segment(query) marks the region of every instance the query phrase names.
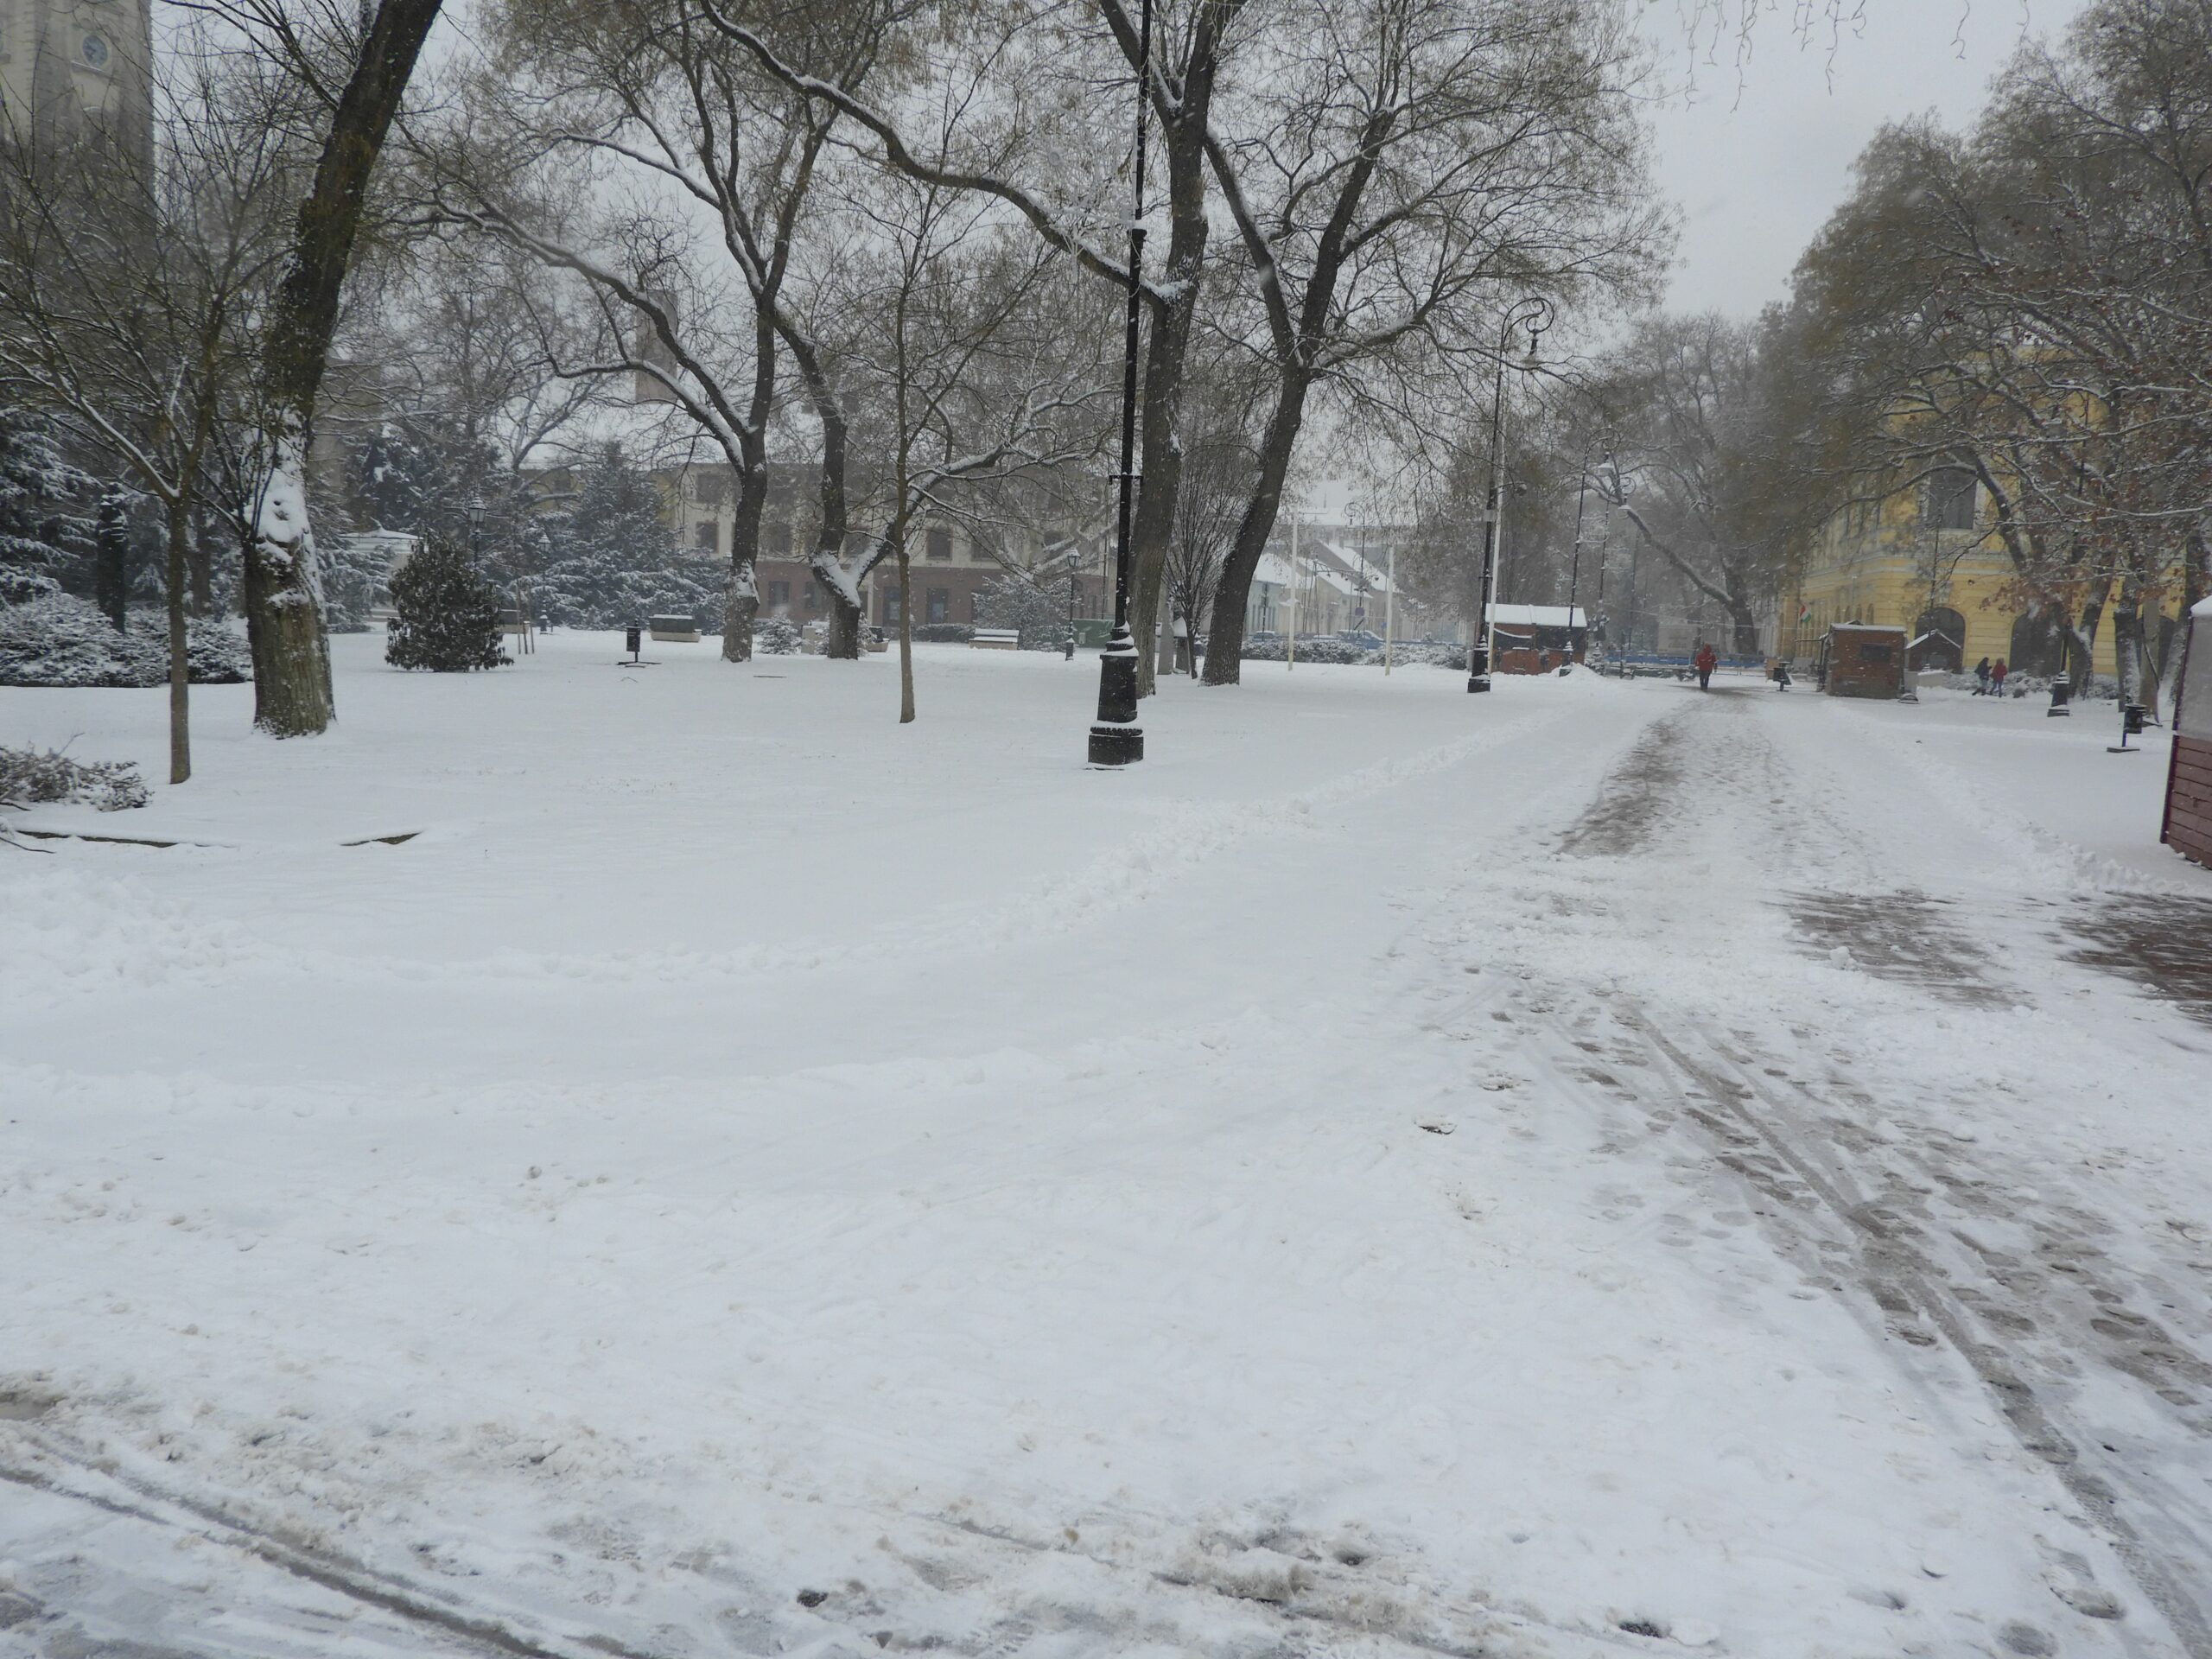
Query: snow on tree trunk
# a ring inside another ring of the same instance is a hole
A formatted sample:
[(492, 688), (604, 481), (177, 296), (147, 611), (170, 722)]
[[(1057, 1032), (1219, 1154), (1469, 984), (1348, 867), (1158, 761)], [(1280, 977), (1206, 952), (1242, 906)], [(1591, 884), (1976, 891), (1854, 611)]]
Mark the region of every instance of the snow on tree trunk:
[(245, 600), (256, 672), (256, 725), (278, 736), (316, 734), (328, 728), (334, 712), (320, 581), (307, 505), (306, 479), (314, 417), (372, 173), (430, 28), (439, 14), (441, 0), (379, 0), (366, 22), (360, 54), (332, 114), (310, 189), (299, 208), (289, 257), (272, 306), (262, 354), (266, 416), (261, 436), (264, 471), (245, 548)]
[(723, 660), (735, 664), (748, 663), (753, 656), (754, 626), (760, 611), (754, 563), (749, 559), (741, 563), (734, 558), (730, 568), (727, 594), (721, 654)]
[(319, 571), (306, 505), (304, 427), (277, 435), (244, 548), (244, 605), (255, 673), (255, 725), (279, 737), (318, 734), (327, 729), (334, 715)]
[(845, 660), (857, 660), (861, 653), (861, 608), (834, 585), (829, 591), (830, 613), (827, 621), (827, 634), (823, 653), (826, 657)]

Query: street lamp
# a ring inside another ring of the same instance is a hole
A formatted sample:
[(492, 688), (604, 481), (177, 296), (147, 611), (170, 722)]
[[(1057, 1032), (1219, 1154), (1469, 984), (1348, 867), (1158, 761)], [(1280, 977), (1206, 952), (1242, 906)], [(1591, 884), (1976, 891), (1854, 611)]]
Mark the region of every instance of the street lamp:
[(1497, 554), (1503, 477), (1503, 409), (1506, 372), (1511, 334), (1525, 326), (1529, 334), (1528, 365), (1533, 368), (1539, 336), (1550, 327), (1555, 312), (1548, 300), (1533, 295), (1516, 302), (1506, 312), (1500, 331), (1491, 435), (1493, 464), (1484, 516), (1484, 552), (1469, 658), (1468, 692), (1487, 692), (1491, 690), (1490, 670), (1493, 643), (1491, 614)]
[(479, 556), (481, 529), (487, 507), (480, 491), (473, 491), (464, 509), (468, 537), (468, 550), (472, 563), (475, 563)]
[(1567, 631), (1567, 662), (1560, 671), (1564, 676), (1573, 665), (1573, 658), (1576, 605), (1579, 590), (1579, 570), (1583, 545), (1583, 531), (1588, 475), (1592, 457), (1586, 449), (1578, 477), (1578, 500), (1571, 567)]
[(1141, 10), (1134, 159), (1134, 205), (1130, 224), (1113, 632), (1102, 655), (1097, 721), (1090, 728), (1087, 757), (1093, 766), (1119, 766), (1143, 760), (1143, 734), (1138, 725), (1138, 653), (1128, 627), (1135, 410), (1139, 349), (1147, 120), (1152, 10), (1151, 0), (1143, 0)]

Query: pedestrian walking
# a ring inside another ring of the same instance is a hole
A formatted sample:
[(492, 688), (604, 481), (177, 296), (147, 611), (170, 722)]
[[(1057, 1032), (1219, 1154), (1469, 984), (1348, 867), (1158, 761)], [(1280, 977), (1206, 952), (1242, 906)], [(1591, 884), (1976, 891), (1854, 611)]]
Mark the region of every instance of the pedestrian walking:
[(1990, 658), (1986, 656), (1977, 663), (1974, 671), (1977, 683), (1974, 696), (1989, 696), (1992, 676), (1992, 664)]
[(1717, 655), (1709, 643), (1700, 642), (1693, 658), (1700, 690), (1709, 689), (1710, 678), (1717, 664)]
[(1993, 695), (2001, 697), (2004, 694), (2004, 683), (2008, 673), (2007, 663), (2000, 658), (1993, 664), (1991, 670), (1991, 676), (1993, 685)]

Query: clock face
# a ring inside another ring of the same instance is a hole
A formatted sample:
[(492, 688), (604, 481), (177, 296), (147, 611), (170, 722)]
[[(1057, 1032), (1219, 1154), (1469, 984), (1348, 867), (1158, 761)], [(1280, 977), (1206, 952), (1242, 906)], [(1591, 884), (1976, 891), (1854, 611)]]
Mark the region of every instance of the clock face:
[(83, 41), (82, 50), (83, 60), (93, 68), (102, 68), (107, 65), (110, 55), (110, 48), (103, 37), (97, 34), (87, 34)]

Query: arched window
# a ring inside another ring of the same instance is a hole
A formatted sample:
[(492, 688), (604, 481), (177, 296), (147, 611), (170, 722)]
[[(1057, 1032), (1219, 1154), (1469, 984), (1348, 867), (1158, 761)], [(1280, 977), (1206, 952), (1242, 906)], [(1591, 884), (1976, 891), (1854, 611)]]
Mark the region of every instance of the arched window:
[(1913, 626), (1914, 641), (1908, 665), (1915, 671), (1962, 672), (1964, 668), (1965, 618), (1955, 610), (1948, 607), (1932, 607), (1923, 612)]

